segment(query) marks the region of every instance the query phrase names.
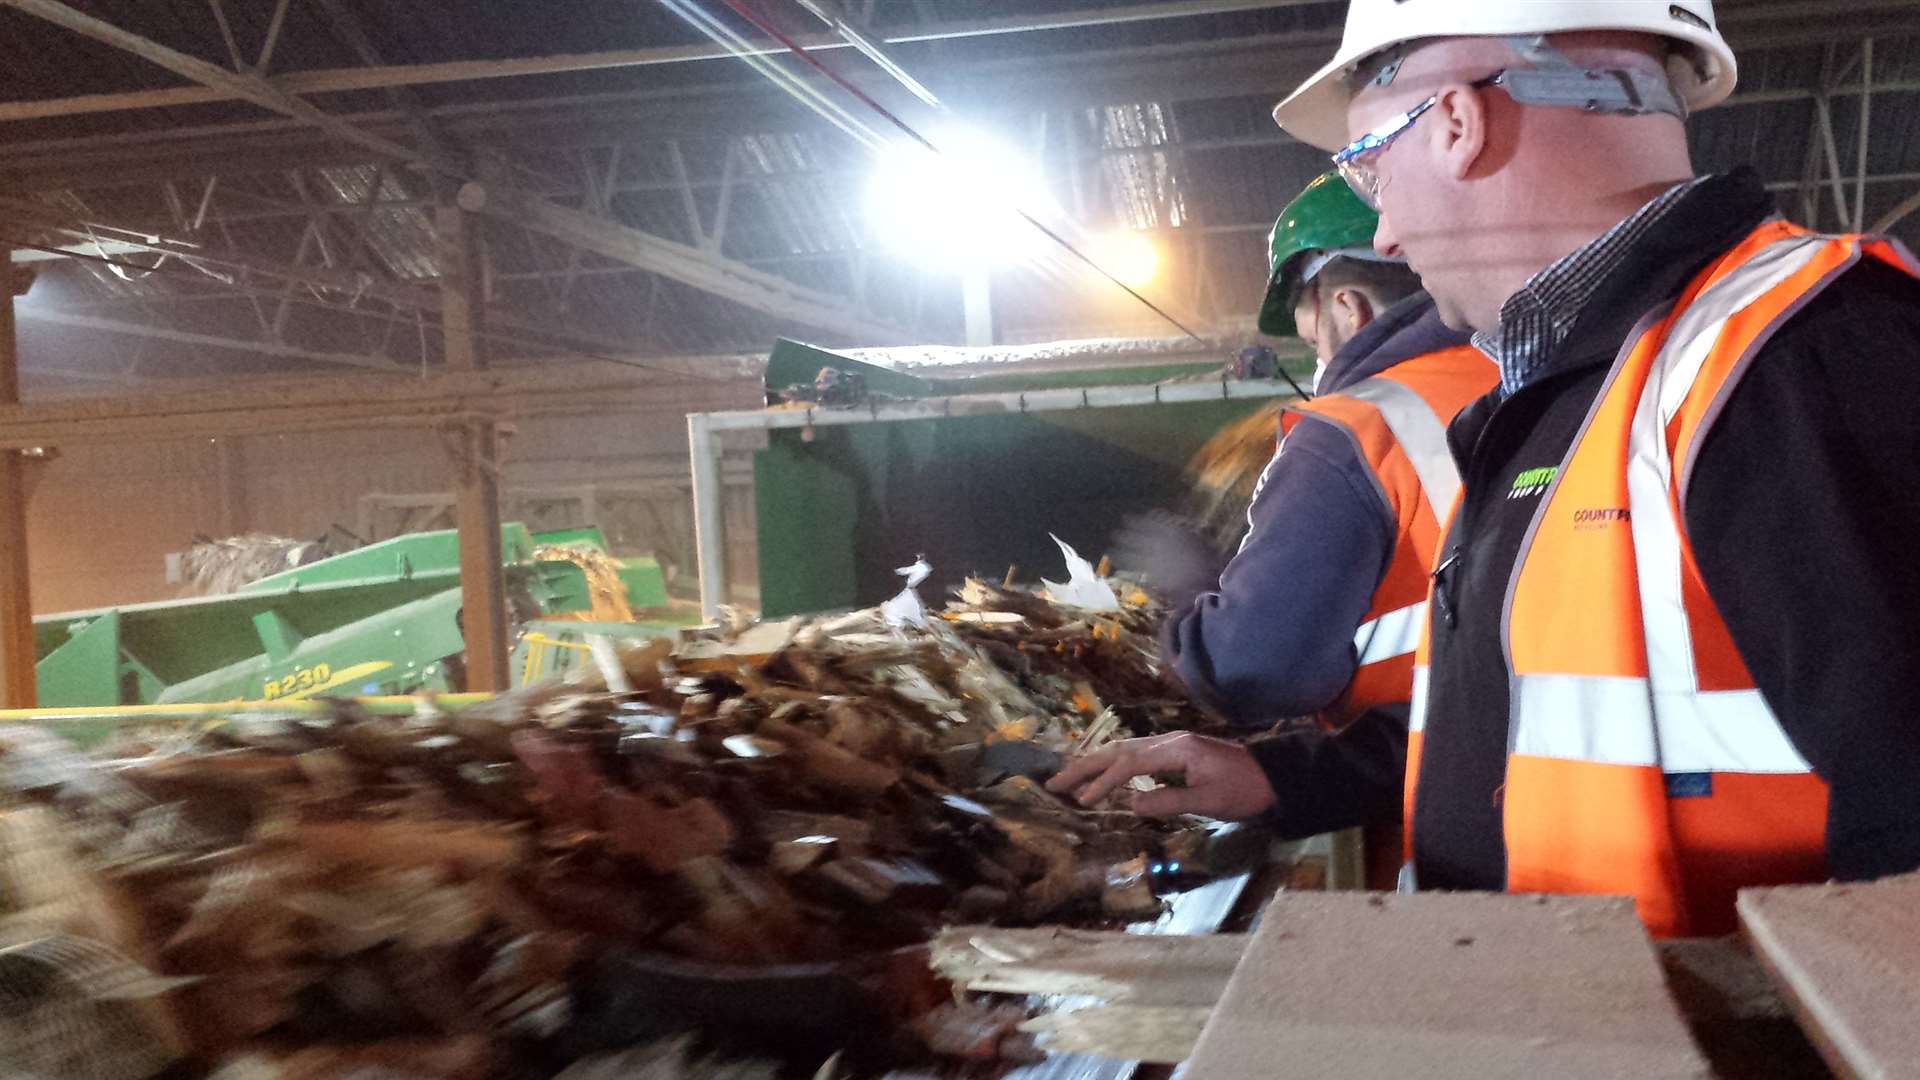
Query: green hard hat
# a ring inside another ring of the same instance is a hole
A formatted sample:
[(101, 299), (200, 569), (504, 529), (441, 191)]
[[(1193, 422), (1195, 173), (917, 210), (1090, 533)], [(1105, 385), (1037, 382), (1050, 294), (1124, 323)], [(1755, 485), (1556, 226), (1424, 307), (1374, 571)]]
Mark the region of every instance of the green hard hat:
[(1281, 213), (1270, 234), (1269, 283), (1257, 322), (1260, 332), (1274, 336), (1294, 336), (1297, 332), (1293, 311), (1298, 283), (1287, 279), (1287, 272), (1296, 259), (1313, 251), (1369, 250), (1378, 224), (1378, 214), (1361, 202), (1338, 172), (1329, 172), (1312, 181)]

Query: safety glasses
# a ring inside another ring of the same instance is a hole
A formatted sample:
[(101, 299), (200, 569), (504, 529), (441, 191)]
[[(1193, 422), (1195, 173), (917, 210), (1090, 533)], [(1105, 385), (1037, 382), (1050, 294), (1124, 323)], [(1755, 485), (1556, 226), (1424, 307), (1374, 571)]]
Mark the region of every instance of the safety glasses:
[[(1333, 164), (1357, 196), (1370, 208), (1378, 212), (1381, 178), (1375, 166), (1380, 156), (1393, 141), (1412, 128), (1437, 102), (1438, 94), (1427, 98), (1410, 111), (1371, 130), (1332, 156)], [(1476, 90), (1501, 84), (1509, 72), (1503, 70), (1469, 84)]]

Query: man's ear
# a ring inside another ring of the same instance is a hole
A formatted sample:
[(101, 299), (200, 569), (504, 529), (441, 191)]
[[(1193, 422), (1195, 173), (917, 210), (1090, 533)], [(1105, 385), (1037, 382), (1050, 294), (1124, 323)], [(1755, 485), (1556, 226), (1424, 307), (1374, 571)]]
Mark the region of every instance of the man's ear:
[(1369, 324), (1376, 314), (1372, 301), (1365, 293), (1353, 288), (1341, 288), (1334, 291), (1329, 313), (1346, 331), (1346, 336), (1350, 336)]
[(1445, 174), (1456, 180), (1464, 180), (1487, 147), (1490, 114), (1485, 94), (1466, 83), (1452, 83), (1438, 93), (1432, 112), (1437, 115), (1431, 120), (1429, 140)]

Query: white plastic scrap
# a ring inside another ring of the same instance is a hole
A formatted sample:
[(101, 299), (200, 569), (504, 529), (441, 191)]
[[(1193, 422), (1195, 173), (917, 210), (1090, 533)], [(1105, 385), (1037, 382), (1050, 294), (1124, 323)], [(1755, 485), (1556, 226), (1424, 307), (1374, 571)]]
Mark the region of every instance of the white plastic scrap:
[(905, 579), (905, 588), (898, 594), (883, 604), (881, 609), (884, 620), (890, 628), (926, 627), (926, 608), (915, 590), (931, 573), (931, 566), (922, 558), (918, 558), (915, 563), (907, 567), (897, 568), (895, 572)]
[(1089, 611), (1108, 612), (1121, 610), (1121, 603), (1111, 587), (1097, 576), (1093, 565), (1058, 537), (1049, 534), (1062, 551), (1069, 571), (1069, 579), (1065, 584), (1042, 579), (1048, 595), (1056, 603)]

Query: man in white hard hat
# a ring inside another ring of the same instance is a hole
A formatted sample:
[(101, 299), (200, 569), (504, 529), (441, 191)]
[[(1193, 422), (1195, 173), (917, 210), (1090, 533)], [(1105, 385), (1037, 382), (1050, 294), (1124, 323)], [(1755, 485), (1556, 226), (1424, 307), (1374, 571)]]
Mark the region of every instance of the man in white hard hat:
[(1738, 888), (1782, 882), (1869, 878), (1920, 867), (1920, 565), (1908, 553), (1919, 537), (1920, 270), (1900, 245), (1876, 237), (1815, 235), (1783, 221), (1753, 173), (1695, 177), (1682, 122), (1732, 93), (1737, 68), (1707, 0), (1353, 0), (1340, 54), (1275, 110), (1282, 128), (1330, 152), (1356, 193), (1383, 213), (1375, 250), (1407, 257), (1451, 326), (1466, 329), (1501, 368), (1501, 385), (1458, 417), (1448, 434), (1465, 486), (1438, 553), (1427, 643), (1420, 650), (1409, 748), (1409, 884), (1429, 888), (1631, 894), (1647, 927), (1660, 936), (1726, 932)]

